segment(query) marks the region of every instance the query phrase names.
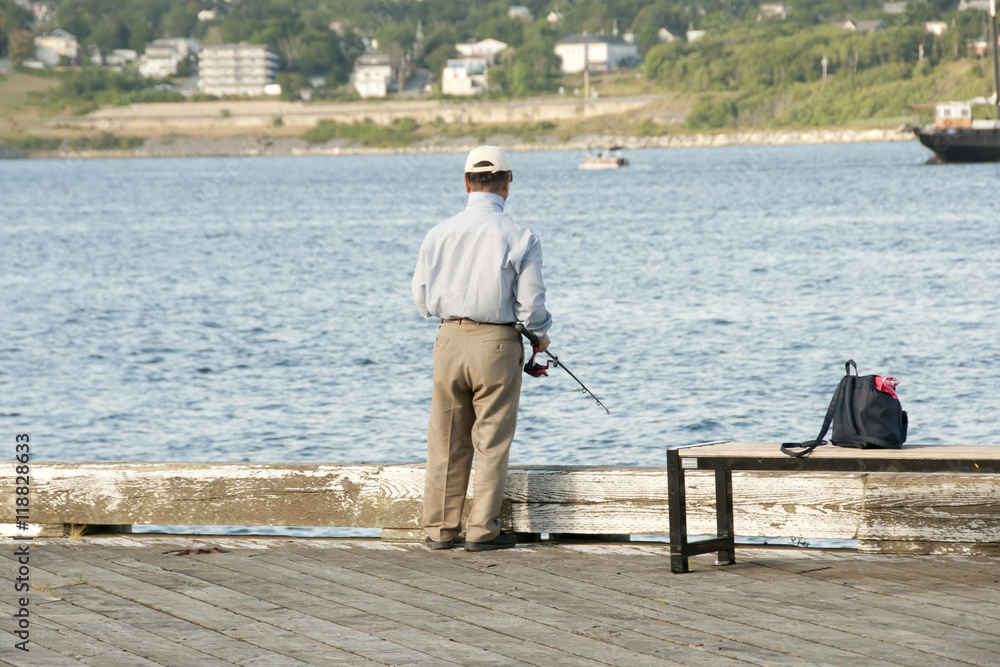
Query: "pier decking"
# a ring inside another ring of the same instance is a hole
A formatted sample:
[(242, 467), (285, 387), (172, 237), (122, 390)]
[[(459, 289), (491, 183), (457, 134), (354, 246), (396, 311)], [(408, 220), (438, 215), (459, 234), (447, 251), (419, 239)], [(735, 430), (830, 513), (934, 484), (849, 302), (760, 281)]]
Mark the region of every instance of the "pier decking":
[[(14, 636), (4, 632), (0, 663), (19, 665), (255, 665), (600, 665), (996, 665), (1000, 654), (1000, 557), (886, 555), (794, 549), (740, 547), (738, 564), (714, 569), (712, 555), (693, 556), (691, 574), (672, 577), (667, 544), (532, 544), (501, 552), (432, 551), (419, 544), (390, 544), (376, 540), (165, 536), (89, 536), (78, 540), (40, 538), (31, 543), (30, 654), (13, 649)], [(0, 553), (5, 590), (12, 591), (8, 575), (18, 568), (13, 540)], [(179, 556), (168, 551), (219, 546), (227, 552)], [(0, 597), (0, 612), (9, 620), (15, 609), (11, 593)]]

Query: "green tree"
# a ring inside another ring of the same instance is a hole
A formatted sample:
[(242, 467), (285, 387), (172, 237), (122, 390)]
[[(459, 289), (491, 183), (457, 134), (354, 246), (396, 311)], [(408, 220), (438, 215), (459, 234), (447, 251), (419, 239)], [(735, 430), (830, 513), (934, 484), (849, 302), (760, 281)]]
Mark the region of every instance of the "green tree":
[(496, 39), (516, 48), (521, 45), (524, 39), (524, 24), (520, 21), (504, 16), (488, 20), (478, 27), (476, 34), (479, 39)]
[(510, 95), (515, 96), (527, 96), (536, 90), (535, 82), (535, 73), (531, 67), (527, 62), (519, 60), (512, 65), (510, 69), (508, 84), (508, 90)]
[(388, 53), (392, 44), (398, 45), (403, 51), (408, 52), (412, 49), (416, 35), (416, 28), (415, 24), (389, 23), (379, 29), (375, 34), (381, 52)]
[(29, 12), (10, 2), (0, 3), (0, 58), (8, 53), (8, 46), (10, 39), (10, 33), (16, 30), (26, 30), (30, 28), (32, 16)]
[(346, 60), (339, 47), (339, 40), (336, 35), (328, 31), (323, 32), (314, 30), (310, 30), (302, 35), (302, 43), (298, 50), (297, 68), (305, 75), (325, 75), (333, 73), (337, 79), (341, 78), (347, 65)]
[(655, 27), (655, 23), (650, 25), (646, 25), (640, 28), (636, 35), (636, 44), (638, 47), (640, 57), (645, 57), (648, 52), (654, 47), (660, 44), (659, 39), (659, 28)]
[(18, 29), (10, 31), (8, 36), (7, 49), (9, 59), (16, 65), (20, 65), (25, 60), (31, 57), (34, 47), (34, 35), (31, 31)]
[(507, 66), (494, 66), (489, 69), (487, 73), (488, 84), (490, 89), (499, 92), (505, 92), (509, 94), (509, 83), (507, 73)]
[(87, 42), (97, 45), (103, 53), (107, 53), (116, 48), (129, 48), (131, 36), (127, 26), (121, 21), (117, 14), (109, 14), (100, 19), (89, 33), (87, 37)]
[(454, 46), (447, 44), (441, 44), (431, 52), (425, 55), (423, 59), (423, 65), (436, 76), (440, 76), (442, 70), (445, 66), (448, 59), (455, 58), (459, 55), (455, 50)]
[(197, 17), (198, 7), (196, 3), (189, 2), (184, 4), (178, 3), (172, 5), (169, 11), (164, 14), (161, 20), (160, 27), (163, 36), (172, 37), (186, 37), (191, 35), (198, 22)]

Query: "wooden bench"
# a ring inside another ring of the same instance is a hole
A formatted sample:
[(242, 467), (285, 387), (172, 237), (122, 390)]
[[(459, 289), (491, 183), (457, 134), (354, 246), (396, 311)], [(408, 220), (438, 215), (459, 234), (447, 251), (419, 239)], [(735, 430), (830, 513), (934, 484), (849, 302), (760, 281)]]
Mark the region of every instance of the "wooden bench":
[[(749, 471), (857, 473), (1000, 473), (1000, 447), (959, 445), (912, 445), (899, 450), (879, 449), (864, 450), (827, 445), (821, 446), (805, 457), (795, 458), (782, 453), (778, 443), (750, 443), (726, 442), (667, 449), (667, 464), (671, 558), (671, 572), (676, 573), (689, 572), (689, 556), (713, 552), (718, 552), (717, 566), (735, 564), (735, 533), (733, 515), (732, 471)], [(717, 536), (693, 542), (688, 540), (685, 473), (692, 470), (713, 470), (715, 475), (716, 515)]]

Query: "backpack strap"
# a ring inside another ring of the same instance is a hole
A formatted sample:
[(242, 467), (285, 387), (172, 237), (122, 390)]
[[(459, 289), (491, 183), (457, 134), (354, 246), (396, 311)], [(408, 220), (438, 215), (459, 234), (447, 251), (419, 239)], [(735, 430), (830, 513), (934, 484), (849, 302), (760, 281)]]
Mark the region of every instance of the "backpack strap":
[[(837, 388), (831, 401), (822, 426), (816, 439), (799, 443), (782, 443), (780, 450), (785, 454), (796, 458), (805, 456), (812, 452), (818, 446), (825, 444), (824, 438), (830, 428), (832, 421), (835, 407), (843, 390), (843, 381)], [(850, 365), (855, 363), (852, 360), (847, 363), (847, 374), (850, 375)], [(799, 451), (791, 451), (791, 447), (798, 448), (803, 448)]]

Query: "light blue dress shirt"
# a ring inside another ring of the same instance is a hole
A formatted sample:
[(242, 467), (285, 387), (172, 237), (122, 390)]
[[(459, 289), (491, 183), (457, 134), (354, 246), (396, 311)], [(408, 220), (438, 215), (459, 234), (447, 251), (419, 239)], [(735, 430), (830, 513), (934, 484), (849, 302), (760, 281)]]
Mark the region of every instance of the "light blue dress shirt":
[(542, 278), (542, 252), (539, 238), (530, 230), (503, 213), (504, 199), (493, 193), (471, 192), (465, 210), (432, 228), (421, 245), (411, 287), (415, 303), (424, 316), (445, 319), (465, 318), (484, 323), (511, 323), (519, 321), (538, 336), (544, 336), (551, 325), (551, 316), (545, 308), (545, 288)]

